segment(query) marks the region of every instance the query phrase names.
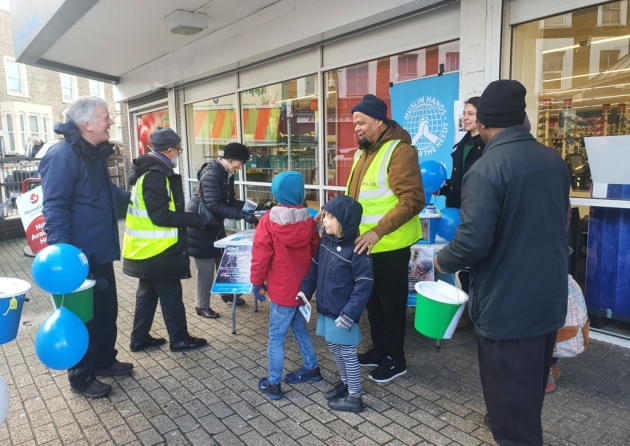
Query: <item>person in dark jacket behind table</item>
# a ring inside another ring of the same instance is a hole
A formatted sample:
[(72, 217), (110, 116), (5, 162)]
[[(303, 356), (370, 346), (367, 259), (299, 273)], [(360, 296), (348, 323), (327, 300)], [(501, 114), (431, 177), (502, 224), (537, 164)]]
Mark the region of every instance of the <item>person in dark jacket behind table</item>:
[(300, 303), (296, 298), (300, 285), (310, 266), (312, 257), (317, 249), (319, 238), (315, 222), (307, 208), (302, 207), (304, 199), (304, 183), (300, 172), (288, 171), (275, 176), (271, 184), (273, 196), (279, 204), (264, 215), (256, 229), (253, 243), (250, 275), (254, 296), (264, 302), (267, 289), (270, 302), (269, 340), (268, 345), (269, 376), (259, 379), (258, 390), (274, 400), (282, 398), (281, 384), (284, 359), (284, 345), (289, 326), (298, 345), (304, 364), (300, 369), (287, 373), (284, 379), (287, 384), (298, 384), (307, 381), (318, 381), (322, 379), (315, 351), (304, 319), (299, 310)]
[(159, 127), (149, 136), (153, 151), (136, 159), (130, 176), (130, 184), (134, 186), (128, 210), (123, 245), (123, 270), (125, 274), (139, 278), (133, 327), (130, 342), (131, 351), (136, 352), (151, 346), (158, 346), (166, 343), (164, 338), (154, 338), (149, 334), (159, 298), (165, 324), (169, 335), (171, 352), (203, 346), (208, 342), (204, 339), (191, 336), (188, 332), (180, 279), (190, 278), (189, 259), (187, 243), (186, 227), (204, 227), (207, 222), (200, 214), (184, 212), (184, 196), (181, 176), (174, 171), (181, 148), (181, 139), (172, 129)]
[(318, 314), (317, 334), (325, 338), (338, 366), (341, 379), (333, 388), (324, 395), (331, 409), (358, 413), (363, 411), (364, 407), (361, 395), (361, 378), (356, 346), (361, 342), (361, 333), (358, 322), (366, 307), (373, 288), (373, 272), (371, 259), (366, 252), (359, 254), (354, 252), (354, 241), (358, 236), (362, 213), (362, 205), (346, 195), (338, 195), (323, 206), (322, 236), (318, 250), (312, 260), (309, 272), (302, 283), (298, 297), (311, 297), (316, 288), (317, 292), (316, 299)]
[(518, 81), (500, 80), (489, 84), (481, 96), (477, 115), (480, 133), (486, 144), (483, 157), (470, 168), (463, 181), (461, 211), (462, 223), (457, 227), (455, 238), (436, 255), (435, 266), (441, 272), (454, 272), (471, 266), (469, 312), (477, 333), (478, 353), (482, 388), (494, 439), (499, 444), (543, 445), (541, 414), (552, 354), (558, 329), (564, 325), (567, 308), (567, 284), (566, 211), (569, 203), (570, 175), (565, 162), (545, 146), (537, 142), (524, 127), (526, 89)]
[(96, 379), (96, 375), (124, 375), (131, 372), (133, 364), (118, 362), (116, 348), (118, 305), (113, 261), (120, 259), (120, 248), (116, 210), (118, 205), (129, 203), (129, 192), (123, 190), (112, 183), (107, 165), (107, 158), (113, 153), (112, 144), (108, 143), (109, 129), (113, 122), (109, 115), (106, 102), (97, 97), (80, 97), (68, 107), (66, 122), (55, 124), (54, 131), (65, 138), (50, 148), (40, 163), (44, 199), (43, 210), (48, 245), (64, 243), (79, 247), (88, 258), (91, 278), (97, 281), (93, 289), (94, 318), (86, 324), (89, 336), (88, 350), (80, 362), (68, 371), (68, 379), (73, 390), (87, 397), (96, 398), (106, 396), (111, 390), (111, 386)]
[[(214, 247), (214, 242), (226, 236), (224, 224), (224, 219), (232, 219), (236, 220), (245, 219), (248, 223), (257, 224), (257, 219), (254, 215), (243, 211), (244, 202), (235, 198), (234, 175), (249, 159), (249, 151), (245, 145), (235, 142), (226, 145), (222, 155), (216, 160), (203, 166), (198, 173), (199, 186), (186, 206), (187, 212), (197, 213), (201, 202), (200, 191), (203, 202), (211, 214), (215, 217), (204, 229), (192, 228), (188, 229), (188, 241), (190, 254), (194, 261), (196, 269), (196, 301), (195, 310), (197, 315), (208, 318), (218, 318), (219, 314), (210, 308), (210, 294), (214, 280), (215, 272), (218, 268), (223, 253), (222, 249)], [(222, 295), (222, 301), (231, 303), (234, 295)], [(244, 300), (239, 297), (236, 305), (244, 305)]]
[[(461, 193), (463, 177), (469, 171), (472, 166), (483, 154), (485, 143), (479, 133), (478, 124), (476, 115), (479, 99), (478, 95), (468, 99), (465, 103), (463, 118), (464, 128), (467, 132), (463, 138), (454, 146), (454, 150), (451, 154), (453, 166), (451, 176), (440, 190), (438, 194), (446, 197), (446, 207), (456, 208), (460, 208), (461, 204)], [(468, 294), (469, 288), (469, 272), (465, 270), (458, 272), (458, 276), (461, 284), (461, 289)], [(458, 329), (465, 328), (470, 322), (467, 314), (465, 312), (457, 326)]]
[(455, 145), (451, 154), (453, 167), (451, 176), (440, 190), (438, 194), (446, 197), (446, 207), (460, 208), (461, 202), (461, 191), (463, 178), (470, 168), (483, 154), (485, 143), (479, 133), (478, 125), (476, 116), (479, 97), (474, 96), (468, 99), (465, 103), (463, 118), (464, 128), (467, 132), (463, 138)]

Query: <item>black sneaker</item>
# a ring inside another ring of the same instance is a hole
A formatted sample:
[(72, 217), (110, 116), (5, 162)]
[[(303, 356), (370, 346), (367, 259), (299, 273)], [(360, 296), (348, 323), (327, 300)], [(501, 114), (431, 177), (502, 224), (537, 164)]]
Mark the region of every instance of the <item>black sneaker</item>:
[(325, 400), (331, 400), (337, 398), (344, 397), (348, 395), (348, 386), (341, 381), (339, 381), (334, 385), (333, 389), (329, 390), (324, 395)]
[(357, 355), (360, 366), (378, 366), (382, 362), (386, 355), (380, 351), (377, 351), (374, 347), (370, 347), (366, 352)]
[(188, 349), (192, 349), (207, 345), (207, 340), (203, 338), (199, 338), (191, 336), (187, 336), (189, 337), (185, 340), (170, 344), (170, 350), (175, 352), (176, 351), (180, 351)]
[(392, 358), (387, 355), (376, 369), (372, 370), (369, 374), (369, 378), (376, 382), (384, 383), (390, 381), (395, 378), (406, 373), (407, 370), (405, 366), (401, 364)]
[(364, 406), (361, 395), (357, 396), (346, 395), (346, 396), (333, 399), (329, 400), (328, 403), (329, 408), (333, 410), (340, 411), (359, 413), (364, 410)]
[(138, 352), (143, 350), (149, 347), (158, 347), (166, 343), (166, 340), (163, 338), (154, 338), (150, 335), (142, 342), (130, 342), (130, 352)]
[(96, 376), (121, 376), (130, 374), (134, 366), (130, 363), (126, 363), (118, 361), (119, 360), (115, 360), (108, 368), (104, 369), (98, 370), (94, 372)]
[(310, 370), (303, 367), (299, 369), (289, 373), (285, 376), (284, 381), (289, 384), (297, 384), (305, 382), (316, 382), (321, 380), (322, 376), (319, 367)]
[(282, 398), (281, 385), (280, 383), (274, 384), (269, 383), (268, 378), (264, 377), (259, 380), (258, 388), (260, 392), (266, 394), (273, 400), (277, 400)]
[(83, 389), (78, 388), (71, 385), (71, 389), (75, 392), (81, 394), (86, 397), (92, 399), (96, 399), (104, 397), (108, 395), (111, 390), (111, 386), (107, 384), (102, 382), (95, 378), (88, 386)]

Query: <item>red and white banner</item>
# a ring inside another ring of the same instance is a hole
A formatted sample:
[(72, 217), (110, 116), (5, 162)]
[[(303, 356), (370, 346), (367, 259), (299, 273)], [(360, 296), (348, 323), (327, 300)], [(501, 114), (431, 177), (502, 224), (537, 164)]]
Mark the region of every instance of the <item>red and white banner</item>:
[(47, 235), (44, 231), (44, 217), (42, 213), (43, 207), (43, 196), (42, 187), (38, 186), (16, 198), (16, 202), (26, 235), (28, 245), (34, 254), (48, 246), (46, 242)]

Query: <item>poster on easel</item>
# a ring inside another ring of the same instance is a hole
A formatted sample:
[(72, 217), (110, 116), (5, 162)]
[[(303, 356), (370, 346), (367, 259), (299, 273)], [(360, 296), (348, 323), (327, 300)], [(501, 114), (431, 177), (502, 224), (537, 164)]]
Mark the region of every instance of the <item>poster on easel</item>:
[(46, 243), (47, 235), (44, 231), (44, 227), (45, 223), (43, 213), (43, 191), (41, 185), (16, 198), (16, 203), (26, 235), (28, 246), (34, 255), (49, 245)]
[(252, 286), (249, 281), (250, 277), (251, 253), (252, 249), (252, 245), (230, 245), (225, 248), (221, 261), (211, 292), (218, 294), (246, 294), (251, 292)]
[(407, 306), (415, 306), (417, 297), (415, 286), (416, 283), (422, 281), (435, 281), (434, 256), (434, 248), (426, 246), (412, 245), (411, 256), (408, 267), (408, 299)]

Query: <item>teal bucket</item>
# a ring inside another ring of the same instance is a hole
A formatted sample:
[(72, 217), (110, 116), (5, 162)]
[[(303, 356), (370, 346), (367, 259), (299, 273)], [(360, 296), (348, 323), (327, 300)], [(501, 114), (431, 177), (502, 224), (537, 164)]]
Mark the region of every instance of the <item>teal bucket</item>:
[(4, 277), (0, 277), (0, 344), (4, 344), (13, 340), (17, 337), (21, 315), (26, 294), (31, 288), (30, 283), (19, 279)]
[(433, 282), (424, 281), (416, 283), (415, 287), (417, 294), (415, 321), (414, 326), (418, 332), (430, 338), (437, 339), (450, 339), (465, 308), (469, 297), (466, 293), (443, 281)]

